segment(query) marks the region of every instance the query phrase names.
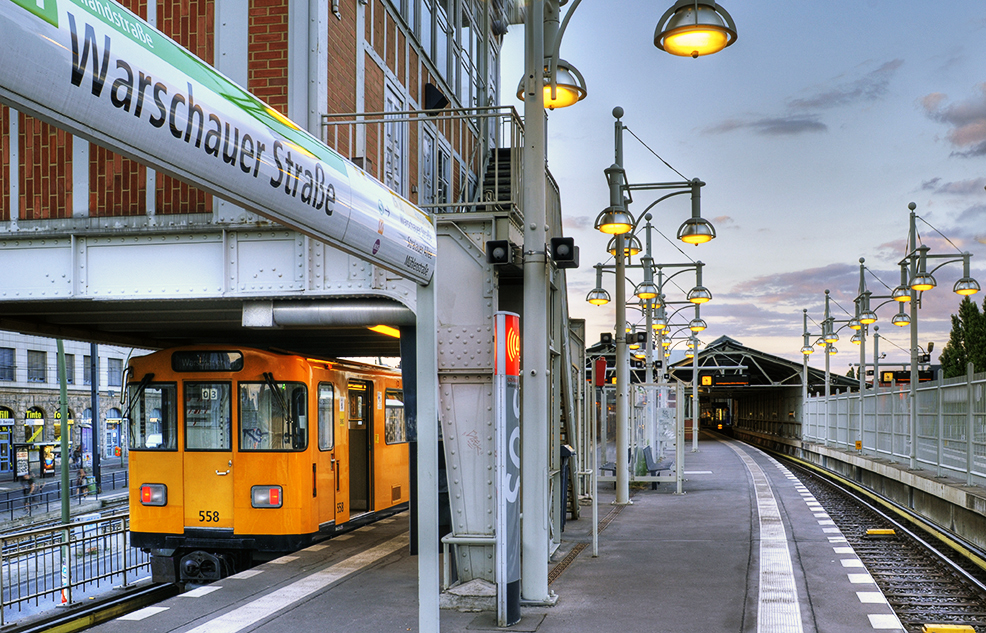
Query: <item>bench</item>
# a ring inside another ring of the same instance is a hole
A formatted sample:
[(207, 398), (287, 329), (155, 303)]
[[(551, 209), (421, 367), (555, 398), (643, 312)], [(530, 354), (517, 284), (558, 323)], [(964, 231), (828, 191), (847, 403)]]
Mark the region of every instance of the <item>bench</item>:
[[(644, 448), (644, 454), (647, 472), (652, 476), (657, 476), (659, 472), (670, 470), (673, 468), (675, 462), (674, 458), (665, 458), (657, 462), (654, 462), (651, 445)], [(652, 490), (656, 490), (657, 482), (652, 482)]]

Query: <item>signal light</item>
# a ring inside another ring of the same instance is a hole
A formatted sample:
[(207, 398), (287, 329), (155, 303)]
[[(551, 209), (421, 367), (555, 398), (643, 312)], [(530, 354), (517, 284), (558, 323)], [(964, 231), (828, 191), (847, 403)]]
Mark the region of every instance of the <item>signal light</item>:
[(578, 268), (579, 264), (579, 249), (574, 242), (574, 238), (568, 237), (551, 237), (549, 246), (551, 258), (555, 263), (558, 268)]
[(163, 506), (167, 505), (167, 487), (163, 484), (142, 484), (140, 487), (140, 501), (142, 505), (149, 506)]
[(252, 507), (257, 508), (279, 508), (282, 506), (283, 498), (281, 486), (261, 485), (263, 486), (253, 486), (251, 489), (251, 497)]
[(493, 265), (506, 265), (512, 263), (512, 248), (509, 240), (492, 240), (486, 242), (486, 262)]

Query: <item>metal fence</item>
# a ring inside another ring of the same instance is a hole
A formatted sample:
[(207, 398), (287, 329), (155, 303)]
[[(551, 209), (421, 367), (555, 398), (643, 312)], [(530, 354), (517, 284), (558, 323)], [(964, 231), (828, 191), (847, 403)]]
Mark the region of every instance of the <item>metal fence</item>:
[[(922, 384), (916, 390), (916, 440), (914, 453), (918, 464), (935, 470), (937, 475), (961, 476), (969, 484), (986, 485), (986, 373), (974, 374), (970, 370), (966, 376)], [(833, 395), (808, 398), (804, 407), (802, 439), (855, 450), (857, 441), (862, 441), (862, 453), (902, 461), (911, 459), (910, 392), (908, 385), (894, 385), (866, 391), (861, 401), (858, 393)]]
[(125, 587), (150, 574), (149, 555), (129, 545), (129, 514), (124, 512), (110, 516), (90, 515), (67, 525), (44, 527), (17, 533), (0, 535), (0, 626), (55, 608), (87, 600), (92, 596), (113, 587)]
[[(0, 521), (7, 520), (60, 510), (61, 504), (61, 496), (60, 477), (40, 482), (40, 488), (33, 493), (28, 495), (21, 491), (5, 491), (0, 494)], [(104, 473), (102, 479), (102, 491), (106, 492), (119, 489), (128, 490), (128, 472), (124, 470), (110, 473)], [(70, 496), (72, 503), (79, 504), (83, 503), (90, 494), (91, 486), (72, 483), (70, 487)]]

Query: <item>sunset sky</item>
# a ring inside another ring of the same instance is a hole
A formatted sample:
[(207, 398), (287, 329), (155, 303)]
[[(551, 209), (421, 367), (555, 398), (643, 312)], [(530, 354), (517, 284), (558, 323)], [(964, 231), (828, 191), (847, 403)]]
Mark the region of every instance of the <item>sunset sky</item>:
[[(581, 268), (568, 273), (571, 316), (587, 319), (590, 343), (614, 327), (614, 304), (596, 308), (584, 301), (594, 284), (593, 263), (613, 263), (605, 249), (607, 237), (592, 228), (595, 217), (609, 202), (603, 170), (613, 162), (613, 106), (625, 109), (625, 166), (630, 183), (676, 181), (682, 178), (654, 156), (651, 149), (687, 178), (702, 178), (702, 216), (715, 223), (718, 239), (696, 248), (674, 240), (677, 228), (690, 212), (688, 196), (677, 196), (654, 207), (655, 224), (675, 245), (656, 235), (655, 260), (660, 263), (706, 262), (703, 281), (715, 298), (701, 309), (709, 328), (700, 338), (706, 344), (725, 334), (753, 348), (800, 360), (803, 308), (817, 324), (822, 321), (824, 289), (831, 289), (837, 318), (852, 310), (858, 286), (860, 256), (866, 259), (868, 288), (878, 296), (899, 283), (898, 261), (905, 255), (909, 201), (917, 203), (920, 239), (936, 254), (972, 252), (972, 276), (986, 286), (986, 4), (980, 0), (957, 0), (946, 5), (915, 1), (758, 2), (722, 0), (737, 24), (737, 43), (715, 55), (697, 59), (673, 57), (653, 46), (654, 26), (667, 6), (656, 2), (584, 0), (573, 17), (561, 47), (561, 57), (575, 65), (587, 79), (588, 97), (577, 105), (548, 114), (548, 164), (561, 189), (565, 231), (580, 246)], [(960, 298), (951, 291), (962, 265), (950, 263), (935, 273), (939, 287), (926, 293), (920, 313), (920, 345), (936, 342), (934, 358), (946, 341)], [(885, 364), (908, 361), (909, 330), (890, 325), (896, 304), (878, 309)], [(501, 83), (511, 93), (523, 74), (523, 25), (512, 25), (503, 48)], [(860, 354), (844, 331), (832, 369), (844, 373)], [(629, 211), (637, 215), (659, 195), (640, 192)], [(667, 292), (670, 301), (682, 300), (695, 279), (680, 275), (681, 290)], [(502, 101), (523, 110), (523, 103), (507, 94)], [(607, 275), (603, 285), (613, 294), (613, 275)], [(822, 354), (812, 355), (812, 366), (822, 366)], [(982, 306), (983, 293), (972, 297)]]

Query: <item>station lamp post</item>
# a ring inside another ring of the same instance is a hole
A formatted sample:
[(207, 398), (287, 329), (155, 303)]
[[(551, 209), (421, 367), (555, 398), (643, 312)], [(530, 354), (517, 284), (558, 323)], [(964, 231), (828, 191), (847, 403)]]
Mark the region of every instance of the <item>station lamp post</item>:
[[(894, 297), (901, 301), (910, 300), (910, 376), (909, 393), (910, 415), (910, 468), (917, 468), (917, 384), (919, 379), (918, 364), (918, 311), (923, 293), (938, 286), (933, 273), (946, 264), (963, 262), (963, 276), (953, 285), (953, 291), (962, 296), (970, 296), (980, 291), (980, 284), (970, 276), (970, 263), (971, 253), (967, 252), (955, 254), (929, 254), (930, 248), (922, 244), (918, 245), (916, 204), (912, 202), (907, 205), (910, 211), (909, 218), (908, 249), (907, 255), (900, 261), (902, 285), (894, 290)], [(943, 261), (929, 272), (926, 267), (929, 259)]]
[[(550, 449), (546, 417), (549, 408), (548, 345), (547, 318), (548, 272), (545, 254), (546, 230), (546, 126), (544, 110), (573, 104), (585, 97), (587, 90), (584, 80), (576, 68), (560, 58), (560, 46), (566, 27), (582, 0), (574, 0), (560, 23), (560, 0), (531, 0), (527, 6), (525, 26), (525, 74), (518, 96), (523, 99), (525, 128), (523, 161), (524, 189), (523, 202), (524, 224), (524, 313), (523, 326), (524, 353), (522, 420), (522, 464), (523, 498), (521, 593), (523, 599), (531, 603), (549, 604), (553, 601), (548, 589), (549, 536), (546, 515), (549, 506), (547, 457)], [(729, 14), (716, 3), (705, 0), (678, 0), (662, 17), (655, 30), (655, 46), (676, 55), (698, 56), (712, 54), (735, 42), (737, 36), (735, 24)], [(617, 304), (623, 305), (624, 297), (620, 291)], [(622, 239), (617, 239), (619, 249), (623, 249)], [(506, 624), (498, 613), (498, 624)], [(421, 631), (427, 629), (423, 617)], [(621, 330), (618, 336), (625, 341)]]
[[(624, 197), (624, 191), (651, 189), (671, 191), (649, 205), (647, 210), (670, 197), (687, 193), (692, 194), (692, 215), (679, 230), (679, 234), (694, 235), (695, 231), (685, 227), (707, 227), (701, 231), (711, 239), (716, 234), (711, 225), (701, 217), (699, 191), (704, 183), (697, 179), (685, 182), (655, 183), (645, 185), (625, 184), (625, 175), (622, 166), (622, 108), (615, 108), (617, 163), (605, 170), (610, 187), (611, 205), (600, 213), (596, 221), (596, 228), (605, 233), (614, 233), (616, 241), (613, 250), (615, 261), (616, 288), (615, 295), (616, 306), (615, 329), (617, 394), (616, 399), (616, 504), (629, 504), (629, 390), (630, 380), (628, 343), (623, 325), (626, 321), (626, 238), (633, 240), (640, 220), (645, 220), (646, 251), (640, 265), (644, 271), (644, 281), (635, 286), (634, 295), (644, 303), (647, 320), (647, 350), (653, 349), (653, 332), (655, 323), (659, 330), (667, 325), (664, 311), (663, 283), (687, 269), (695, 269), (696, 285), (687, 293), (687, 302), (695, 306), (695, 318), (689, 323), (693, 332), (705, 330), (707, 326), (700, 316), (699, 305), (712, 299), (712, 294), (702, 283), (702, 270), (705, 264), (700, 261), (683, 264), (657, 264), (658, 284), (653, 281), (654, 267), (651, 246), (652, 215), (648, 212), (635, 221), (625, 207), (633, 200)], [(609, 294), (602, 286), (601, 272), (608, 266), (597, 264), (597, 285), (587, 296), (587, 301), (595, 305), (603, 305), (608, 302)], [(682, 268), (666, 280), (663, 276), (663, 268)], [(652, 357), (647, 357), (648, 381), (652, 379)], [(697, 412), (698, 402), (697, 389), (693, 389), (693, 408)], [(656, 319), (652, 315), (655, 307), (659, 310)]]

